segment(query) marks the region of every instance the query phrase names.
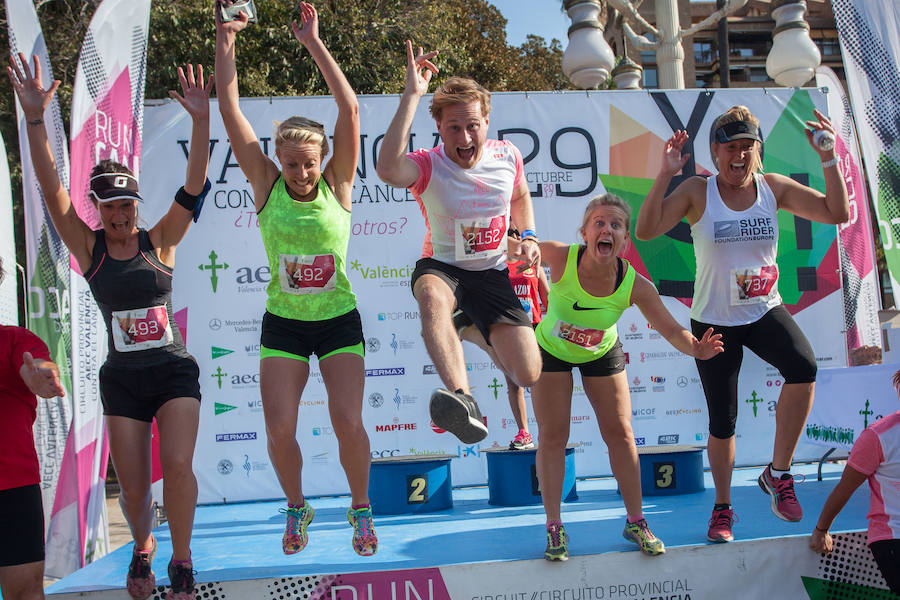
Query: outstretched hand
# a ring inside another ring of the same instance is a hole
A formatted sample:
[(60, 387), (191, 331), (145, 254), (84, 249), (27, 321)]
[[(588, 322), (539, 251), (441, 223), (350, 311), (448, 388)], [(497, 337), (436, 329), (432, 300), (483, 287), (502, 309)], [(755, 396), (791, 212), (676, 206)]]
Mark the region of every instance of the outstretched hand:
[(700, 340), (694, 339), (692, 342), (692, 355), (696, 358), (702, 360), (709, 359), (724, 351), (724, 346), (722, 340), (722, 334), (714, 334), (714, 329), (709, 327)]
[(249, 15), (241, 10), (238, 15), (234, 20), (227, 22), (222, 22), (219, 11), (219, 6), (229, 6), (235, 3), (233, 0), (216, 0), (216, 7), (215, 14), (216, 26), (225, 32), (236, 33), (244, 29), (249, 23)]
[(682, 151), (689, 137), (685, 130), (679, 130), (674, 133), (672, 137), (668, 139), (664, 146), (663, 151), (661, 170), (673, 176), (681, 170), (689, 159), (691, 155), (686, 153), (682, 155)]
[(833, 126), (829, 119), (822, 113), (818, 110), (814, 108), (814, 115), (817, 120), (807, 120), (805, 123), (806, 126), (805, 133), (809, 143), (812, 147), (820, 156), (823, 161), (831, 159), (834, 155), (834, 149), (824, 150), (820, 150), (813, 141), (813, 137), (818, 130), (824, 130), (829, 131), (832, 135), (836, 134)]
[(305, 2), (300, 2), (300, 11), (301, 23), (299, 26), (295, 20), (291, 24), (292, 31), (297, 40), (305, 46), (319, 38), (318, 29), (318, 17), (316, 9), (312, 4)]
[(514, 260), (521, 261), (521, 263), (517, 268), (517, 272), (521, 273), (532, 267), (537, 267), (540, 263), (540, 249), (539, 244), (535, 242), (533, 238), (527, 238), (533, 241), (528, 243), (526, 239), (519, 242), (518, 247), (512, 256)]
[(66, 392), (60, 383), (58, 369), (54, 363), (45, 360), (38, 363), (29, 352), (24, 352), (23, 357), (23, 364), (20, 370), (20, 375), (31, 392), (43, 398), (64, 397)]
[(210, 75), (204, 84), (203, 66), (198, 64), (196, 68), (196, 78), (193, 65), (189, 63), (186, 65), (187, 75), (182, 67), (178, 66), (178, 75), (182, 90), (182, 95), (174, 90), (169, 90), (169, 95), (180, 103), (191, 116), (192, 118), (201, 120), (209, 118), (209, 98), (214, 75)]
[(425, 53), (421, 47), (418, 48), (418, 52), (414, 57), (411, 40), (406, 40), (407, 54), (407, 64), (406, 91), (414, 92), (419, 97), (424, 96), (428, 91), (428, 85), (433, 75), (438, 73), (438, 68), (430, 61), (439, 53), (436, 51)]
[(10, 56), (10, 66), (6, 69), (11, 84), (19, 100), (26, 118), (31, 120), (42, 118), (43, 114), (60, 84), (60, 80), (55, 80), (47, 90), (44, 89), (41, 79), (42, 69), (37, 55), (33, 55), (34, 67), (33, 76), (28, 62), (23, 53), (19, 51), (18, 58)]

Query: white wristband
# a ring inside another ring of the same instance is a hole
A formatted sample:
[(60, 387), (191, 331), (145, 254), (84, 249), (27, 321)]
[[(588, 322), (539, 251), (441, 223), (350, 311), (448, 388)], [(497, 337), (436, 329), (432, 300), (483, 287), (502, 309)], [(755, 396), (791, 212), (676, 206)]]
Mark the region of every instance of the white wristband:
[(839, 163), (839, 158), (840, 157), (836, 156), (831, 159), (827, 161), (823, 161), (822, 164), (823, 169), (835, 166)]

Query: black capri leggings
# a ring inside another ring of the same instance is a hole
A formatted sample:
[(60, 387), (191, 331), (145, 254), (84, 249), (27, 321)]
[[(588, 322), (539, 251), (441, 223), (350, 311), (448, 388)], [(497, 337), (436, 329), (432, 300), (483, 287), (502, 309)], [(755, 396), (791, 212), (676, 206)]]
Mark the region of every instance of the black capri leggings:
[(893, 593), (900, 595), (900, 539), (889, 539), (872, 542), (869, 547), (872, 552), (878, 566), (888, 586)]
[(699, 339), (710, 326), (714, 328), (715, 333), (723, 334), (724, 351), (709, 360), (695, 360), (708, 405), (710, 435), (720, 439), (727, 439), (734, 435), (738, 404), (737, 393), (738, 378), (745, 346), (766, 362), (778, 369), (786, 384), (815, 382), (817, 369), (814, 353), (807, 339), (784, 306), (780, 305), (773, 308), (757, 321), (746, 325), (730, 326), (710, 325), (691, 320), (692, 333)]

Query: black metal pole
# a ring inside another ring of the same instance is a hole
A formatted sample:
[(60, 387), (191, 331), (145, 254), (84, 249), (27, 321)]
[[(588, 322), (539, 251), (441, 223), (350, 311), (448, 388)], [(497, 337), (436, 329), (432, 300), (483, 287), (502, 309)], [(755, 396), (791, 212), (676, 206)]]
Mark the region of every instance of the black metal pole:
[[(718, 50), (720, 77), (720, 87), (726, 88), (730, 86), (729, 42), (728, 39), (728, 31), (727, 16), (718, 21), (717, 30), (718, 28)], [(721, 9), (725, 4), (725, 0), (717, 0), (716, 5), (717, 9)]]

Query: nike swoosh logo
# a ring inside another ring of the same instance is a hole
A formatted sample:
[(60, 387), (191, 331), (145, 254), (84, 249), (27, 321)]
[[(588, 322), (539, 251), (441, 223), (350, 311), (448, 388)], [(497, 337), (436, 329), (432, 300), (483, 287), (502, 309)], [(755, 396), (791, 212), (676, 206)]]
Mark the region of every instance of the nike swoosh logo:
[(590, 310), (598, 310), (602, 307), (587, 307), (579, 306), (577, 301), (575, 301), (572, 307), (573, 309), (577, 311)]

